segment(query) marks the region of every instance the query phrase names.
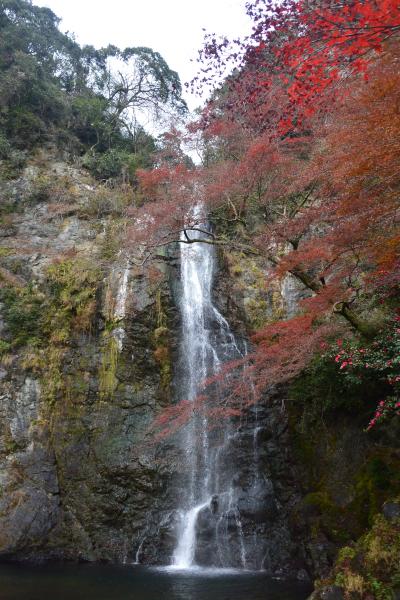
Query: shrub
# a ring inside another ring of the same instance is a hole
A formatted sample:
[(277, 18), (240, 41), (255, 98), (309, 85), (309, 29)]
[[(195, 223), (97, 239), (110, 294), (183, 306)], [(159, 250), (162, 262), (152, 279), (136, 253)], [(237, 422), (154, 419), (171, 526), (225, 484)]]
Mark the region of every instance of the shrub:
[(83, 218), (88, 217), (102, 218), (109, 216), (120, 216), (124, 213), (125, 209), (131, 201), (131, 196), (118, 189), (111, 190), (104, 186), (97, 189), (94, 194), (89, 197), (87, 202), (80, 212)]
[(137, 169), (143, 166), (146, 161), (145, 155), (140, 153), (131, 153), (125, 150), (119, 149), (110, 149), (103, 153), (89, 153), (84, 156), (83, 161), (83, 165), (96, 179), (103, 180), (118, 179), (124, 183), (131, 183), (135, 182)]
[(48, 201), (51, 198), (52, 192), (53, 183), (49, 176), (43, 175), (39, 175), (35, 180), (31, 191), (26, 201), (30, 204), (36, 204)]
[(337, 340), (338, 347), (329, 354), (331, 358), (338, 366), (342, 379), (350, 386), (360, 387), (372, 381), (379, 382), (381, 386), (381, 393), (376, 411), (368, 426), (369, 429), (393, 416), (400, 415), (400, 318), (398, 314), (370, 343), (357, 339), (349, 341)]
[(20, 150), (12, 148), (8, 140), (0, 134), (0, 159), (2, 160), (1, 173), (2, 178), (6, 180), (15, 178), (19, 176), (26, 163), (26, 153)]
[(2, 339), (0, 339), (0, 355), (4, 354), (8, 352), (11, 346), (10, 343)]
[(12, 336), (12, 345), (17, 347), (29, 344), (36, 345), (40, 336), (40, 326), (42, 315), (42, 301), (32, 286), (28, 286), (19, 290), (13, 288), (7, 287), (0, 289), (0, 300), (4, 305), (4, 317)]
[(123, 165), (127, 158), (127, 153), (115, 149), (111, 149), (102, 154), (98, 153), (85, 154), (83, 161), (83, 166), (88, 169), (93, 176), (97, 179), (103, 180), (107, 180), (111, 178), (118, 178), (121, 174)]

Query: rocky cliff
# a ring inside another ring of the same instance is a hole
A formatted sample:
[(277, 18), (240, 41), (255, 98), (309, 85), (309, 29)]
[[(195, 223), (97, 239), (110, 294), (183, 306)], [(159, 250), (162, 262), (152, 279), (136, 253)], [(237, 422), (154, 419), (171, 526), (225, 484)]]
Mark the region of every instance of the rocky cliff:
[[(174, 400), (174, 367), (177, 363), (180, 329), (176, 290), (179, 285), (179, 266), (174, 249), (142, 264), (137, 249), (126, 246), (124, 206), (131, 200), (129, 188), (110, 189), (93, 182), (83, 171), (39, 153), (17, 180), (2, 182), (0, 219), (0, 556), (7, 560), (139, 561), (155, 564), (166, 564), (177, 541), (173, 509), (176, 504), (172, 482), (179, 468), (179, 453), (172, 438), (153, 445), (151, 425), (155, 416)], [(398, 487), (398, 436), (392, 428), (371, 439), (362, 432), (362, 422), (350, 413), (338, 422), (335, 412), (311, 416), (306, 424), (308, 387), (302, 391), (302, 401), (294, 400), (292, 390), (287, 388), (268, 390), (259, 406), (248, 411), (230, 452), (238, 467), (236, 481), (241, 490), (241, 510), (245, 535), (256, 521), (257, 545), (249, 553), (262, 553), (264, 567), (272, 573), (303, 578), (328, 576), (340, 546), (354, 542), (373, 522), (374, 516)], [(307, 293), (288, 276), (279, 288), (266, 288), (264, 283), (270, 264), (232, 252), (222, 254), (215, 286), (215, 303), (241, 339), (248, 339), (250, 332), (264, 323), (295, 312), (298, 300)], [(255, 443), (264, 486), (252, 489)], [(211, 514), (200, 522), (200, 537), (206, 546)]]
[(165, 492), (163, 465), (157, 461), (155, 446), (146, 443), (147, 432), (155, 413), (170, 400), (171, 365), (176, 337), (176, 309), (171, 299), (168, 274), (163, 261), (154, 261), (143, 268), (136, 266), (118, 246), (117, 228), (122, 230), (125, 224), (114, 193), (95, 185), (81, 172), (62, 163), (38, 159), (26, 169), (20, 180), (5, 183), (2, 190), (1, 259), (1, 466), (0, 551), (2, 556), (19, 560), (49, 558), (124, 561), (132, 557), (135, 539), (145, 526), (146, 516)]

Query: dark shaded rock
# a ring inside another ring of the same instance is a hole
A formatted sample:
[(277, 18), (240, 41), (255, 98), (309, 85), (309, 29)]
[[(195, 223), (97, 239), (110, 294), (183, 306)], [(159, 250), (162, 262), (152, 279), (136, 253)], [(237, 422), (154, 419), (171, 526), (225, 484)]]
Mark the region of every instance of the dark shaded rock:
[(337, 586), (333, 585), (332, 586), (328, 586), (315, 591), (310, 597), (309, 600), (344, 600), (344, 596), (343, 589)]
[(320, 534), (319, 539), (310, 541), (307, 545), (307, 549), (311, 559), (313, 568), (315, 573), (318, 573), (319, 577), (326, 577), (329, 573), (333, 565), (336, 554), (336, 549), (335, 545)]
[[(197, 519), (196, 526), (196, 532), (198, 539), (205, 543), (209, 542), (216, 537), (216, 527), (218, 522), (220, 518), (210, 507), (206, 507), (200, 511)], [(229, 516), (222, 517), (229, 522)]]
[(32, 443), (25, 451), (21, 451), (15, 454), (10, 462), (6, 478), (3, 482), (3, 493), (0, 499), (0, 556), (7, 557), (18, 555), (22, 557), (35, 557), (35, 545), (41, 540), (46, 538), (59, 521), (61, 515), (59, 489), (53, 454), (49, 449), (36, 443)]
[(400, 504), (398, 503), (390, 502), (386, 502), (383, 506), (382, 511), (385, 518), (389, 521), (393, 520), (394, 519), (400, 518)]
[(300, 581), (310, 582), (310, 577), (308, 573), (305, 569), (301, 569), (297, 572), (296, 576), (296, 580), (297, 579)]
[(278, 509), (276, 500), (273, 489), (272, 484), (269, 480), (265, 480), (261, 481), (257, 481), (249, 490), (243, 491), (238, 500), (237, 505), (240, 514), (253, 520), (258, 523), (274, 519), (278, 513)]

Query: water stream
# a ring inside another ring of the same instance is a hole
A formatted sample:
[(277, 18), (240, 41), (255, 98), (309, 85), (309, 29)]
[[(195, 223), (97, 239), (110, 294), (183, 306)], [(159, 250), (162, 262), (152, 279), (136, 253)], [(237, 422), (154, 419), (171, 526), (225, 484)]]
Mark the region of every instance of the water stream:
[[(120, 280), (113, 315), (115, 321), (121, 321), (125, 318), (126, 310), (126, 305), (128, 293), (128, 287), (130, 267), (128, 260), (125, 267)], [(123, 348), (125, 337), (125, 329), (120, 324), (113, 330), (112, 334), (117, 343), (118, 350), (121, 352)]]
[[(240, 513), (237, 507), (236, 492), (233, 483), (234, 465), (229, 464), (229, 448), (236, 434), (232, 422), (226, 419), (223, 426), (217, 430), (211, 428), (208, 413), (210, 394), (213, 394), (213, 407), (224, 402), (223, 392), (217, 382), (204, 390), (204, 380), (216, 376), (225, 362), (244, 356), (226, 320), (213, 303), (212, 290), (215, 262), (214, 247), (210, 244), (198, 242), (193, 244), (181, 243), (181, 273), (182, 295), (180, 305), (182, 320), (181, 366), (181, 397), (197, 404), (190, 421), (182, 431), (180, 443), (184, 451), (184, 470), (187, 474), (186, 491), (180, 499), (178, 509), (180, 518), (177, 544), (172, 557), (172, 565), (183, 570), (199, 564), (203, 566), (246, 568), (246, 550)], [(186, 231), (182, 236), (182, 241), (207, 238), (207, 234), (196, 231)], [(208, 549), (201, 546), (201, 528), (207, 540)], [(205, 396), (204, 405), (199, 405), (198, 398), (200, 394)]]

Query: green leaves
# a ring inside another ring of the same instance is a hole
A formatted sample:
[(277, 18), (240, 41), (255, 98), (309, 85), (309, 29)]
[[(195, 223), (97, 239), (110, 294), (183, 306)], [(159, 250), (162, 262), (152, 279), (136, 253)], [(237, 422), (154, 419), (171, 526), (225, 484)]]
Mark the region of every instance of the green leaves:
[(343, 375), (350, 385), (355, 386), (373, 380), (382, 382), (382, 394), (374, 415), (370, 421), (367, 430), (393, 416), (400, 415), (400, 317), (396, 316), (390, 325), (383, 330), (370, 344), (356, 340), (348, 342), (338, 341), (339, 349), (336, 353), (334, 359)]
[[(95, 176), (114, 177), (121, 173), (121, 151), (135, 156), (136, 166), (149, 166), (147, 158), (141, 155), (143, 141), (145, 153), (154, 151), (154, 140), (148, 143), (150, 136), (138, 136), (139, 126), (136, 117), (136, 111), (151, 113), (157, 117), (165, 111), (170, 115), (185, 112), (187, 104), (181, 99), (182, 89), (178, 74), (171, 69), (159, 53), (147, 47), (132, 47), (122, 50), (112, 45), (99, 49), (89, 45), (81, 47), (70, 37), (58, 29), (59, 20), (50, 9), (38, 7), (26, 0), (2, 0), (0, 4), (0, 134), (1, 138), (0, 154), (8, 153), (7, 144), (15, 148), (30, 149), (44, 142), (61, 142), (76, 154), (95, 151), (101, 154), (108, 153)], [(131, 169), (133, 162), (124, 158), (123, 163)]]

